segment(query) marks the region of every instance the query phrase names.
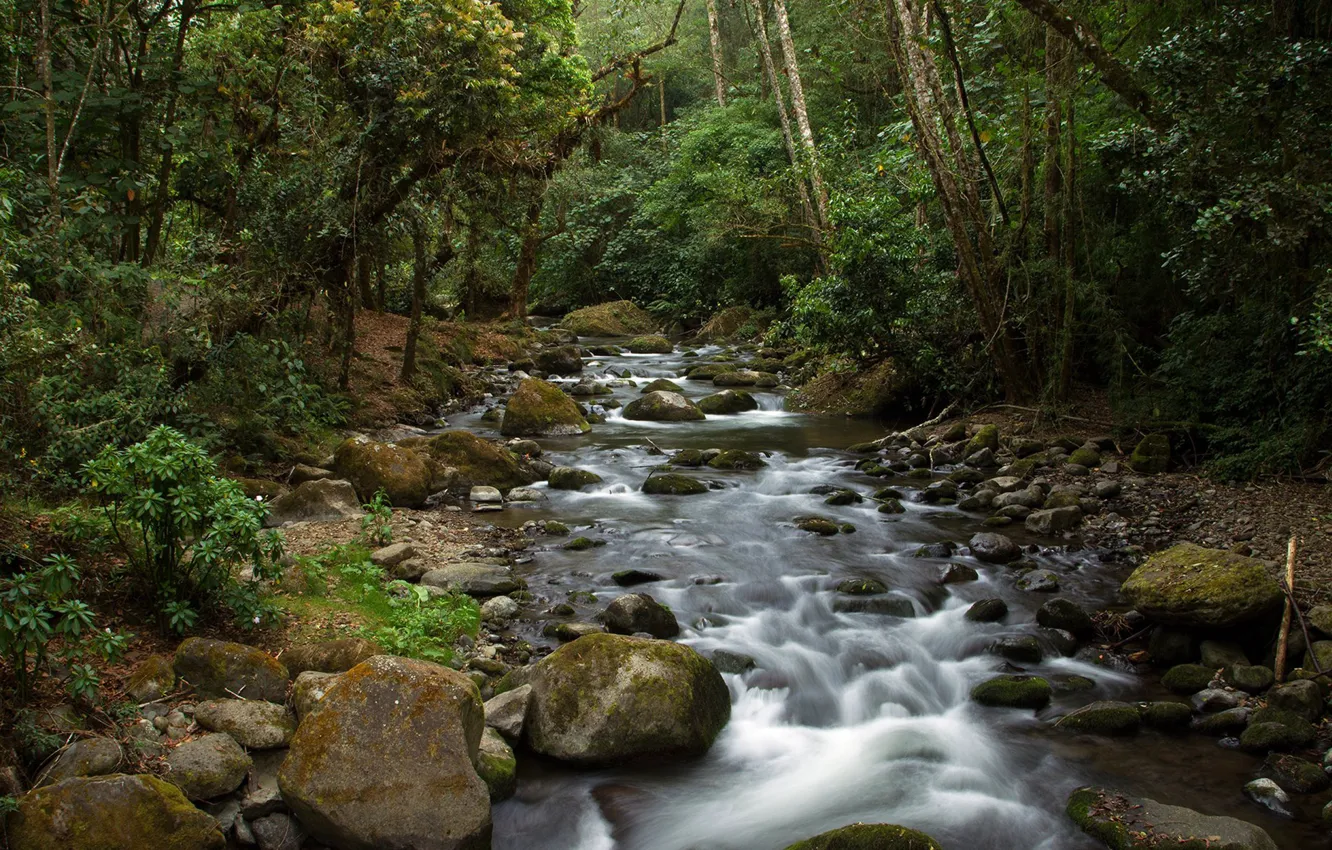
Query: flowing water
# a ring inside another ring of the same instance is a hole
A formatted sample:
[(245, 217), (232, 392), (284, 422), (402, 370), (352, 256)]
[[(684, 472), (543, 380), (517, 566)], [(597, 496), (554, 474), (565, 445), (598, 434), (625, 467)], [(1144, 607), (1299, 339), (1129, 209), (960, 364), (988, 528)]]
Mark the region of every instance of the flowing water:
[[(921, 544), (951, 539), (963, 543), (980, 527), (976, 516), (907, 501), (904, 516), (879, 515), (874, 502), (831, 508), (809, 490), (828, 483), (868, 493), (885, 483), (858, 473), (844, 447), (885, 433), (872, 422), (784, 413), (779, 393), (758, 391), (761, 410), (689, 424), (624, 421), (616, 411), (584, 437), (542, 441), (550, 461), (596, 471), (605, 482), (582, 492), (549, 491), (550, 500), (536, 508), (509, 507), (496, 522), (514, 525), (533, 519), (556, 519), (607, 545), (584, 552), (563, 552), (557, 538), (539, 538), (533, 559), (519, 568), (545, 607), (570, 599), (570, 591), (595, 591), (597, 601), (574, 599), (584, 620), (621, 592), (647, 592), (673, 609), (685, 630), (680, 639), (706, 655), (720, 648), (754, 657), (756, 669), (725, 677), (734, 702), (731, 720), (706, 758), (681, 764), (577, 772), (530, 756), (521, 759), (519, 794), (495, 808), (495, 850), (777, 850), (811, 835), (857, 821), (898, 823), (921, 829), (952, 850), (1073, 850), (1101, 847), (1074, 828), (1062, 812), (1069, 790), (1093, 782), (1259, 823), (1285, 848), (1328, 847), (1322, 833), (1277, 820), (1243, 800), (1239, 789), (1257, 766), (1251, 757), (1221, 750), (1211, 738), (1170, 738), (1147, 732), (1127, 741), (1075, 738), (1049, 731), (1048, 718), (1095, 699), (1142, 699), (1144, 685), (1136, 676), (1047, 651), (1047, 661), (1027, 668), (1055, 680), (1078, 674), (1095, 680), (1095, 691), (1064, 695), (1042, 713), (981, 708), (967, 700), (970, 688), (1004, 666), (986, 647), (999, 636), (1037, 634), (1033, 612), (1047, 597), (1015, 590), (1011, 571), (965, 558), (925, 559), (913, 556)], [(694, 497), (646, 496), (637, 488), (662, 460), (649, 443), (669, 452), (683, 448), (738, 448), (769, 453), (767, 468), (751, 472), (686, 471), (723, 486)], [(1062, 594), (1092, 607), (1111, 599), (1125, 572), (1090, 555), (1045, 551), (1034, 557), (1061, 574)], [(834, 611), (835, 584), (848, 577), (875, 577), (913, 605), (915, 618)], [(601, 380), (630, 369), (637, 384), (681, 374), (693, 360), (674, 355), (596, 358), (583, 374)], [(1004, 624), (973, 624), (962, 617), (971, 602), (990, 595), (1004, 597), (1011, 611)], [(815, 513), (855, 525), (856, 532), (823, 539), (794, 529), (793, 517)], [(666, 580), (625, 591), (614, 585), (610, 574), (633, 566), (661, 574)], [(972, 564), (981, 580), (941, 587), (936, 579), (949, 561)], [(476, 411), (450, 423), (493, 436)], [(677, 381), (691, 398), (717, 391), (710, 382)], [(614, 390), (624, 404), (640, 395), (637, 386)]]

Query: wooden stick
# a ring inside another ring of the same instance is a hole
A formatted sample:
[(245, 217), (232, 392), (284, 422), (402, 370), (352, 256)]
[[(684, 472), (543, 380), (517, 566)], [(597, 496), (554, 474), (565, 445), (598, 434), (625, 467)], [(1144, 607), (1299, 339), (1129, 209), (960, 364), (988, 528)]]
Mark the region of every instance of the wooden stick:
[(1287, 657), (1289, 634), (1294, 604), (1293, 590), (1296, 549), (1296, 536), (1291, 536), (1288, 545), (1286, 579), (1287, 602), (1284, 609), (1275, 664), (1275, 681), (1280, 684), (1284, 679)]

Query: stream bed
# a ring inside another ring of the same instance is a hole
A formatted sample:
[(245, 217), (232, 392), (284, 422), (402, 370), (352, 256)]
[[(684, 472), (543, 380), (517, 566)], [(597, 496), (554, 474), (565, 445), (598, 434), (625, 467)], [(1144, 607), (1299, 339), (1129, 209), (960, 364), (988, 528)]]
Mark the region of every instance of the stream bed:
[[(784, 412), (780, 391), (753, 391), (761, 409), (689, 423), (628, 422), (614, 409), (584, 437), (541, 439), (548, 461), (595, 471), (604, 482), (579, 492), (548, 490), (549, 501), (483, 516), (501, 526), (556, 519), (604, 545), (582, 552), (563, 551), (561, 538), (538, 538), (529, 562), (516, 567), (543, 608), (571, 600), (585, 621), (621, 592), (646, 592), (672, 609), (684, 630), (679, 640), (707, 655), (722, 649), (754, 658), (754, 669), (724, 676), (732, 696), (732, 718), (707, 756), (691, 762), (578, 772), (528, 754), (520, 758), (518, 793), (494, 809), (495, 850), (777, 850), (814, 834), (858, 821), (899, 823), (925, 831), (950, 850), (1091, 850), (1103, 846), (1076, 829), (1062, 811), (1070, 790), (1091, 783), (1258, 824), (1284, 849), (1332, 847), (1312, 812), (1294, 822), (1277, 818), (1244, 799), (1240, 788), (1257, 773), (1258, 760), (1196, 735), (1172, 736), (1145, 730), (1127, 740), (1071, 735), (1051, 730), (1050, 719), (1094, 700), (1168, 698), (1134, 673), (1064, 656), (1048, 645), (1044, 662), (1023, 667), (1056, 682), (1082, 675), (1096, 682), (1093, 690), (1061, 694), (1042, 712), (984, 708), (969, 701), (970, 688), (1006, 665), (985, 649), (999, 637), (1038, 633), (1033, 612), (1051, 596), (1016, 590), (1013, 571), (966, 557), (916, 558), (922, 544), (951, 540), (963, 544), (981, 527), (978, 515), (904, 500), (904, 515), (878, 514), (874, 501), (832, 508), (810, 490), (828, 484), (868, 494), (887, 483), (911, 489), (930, 482), (880, 481), (857, 472), (846, 446), (884, 436), (882, 424)], [(755, 471), (682, 470), (721, 486), (705, 494), (687, 497), (645, 495), (638, 488), (663, 458), (653, 445), (669, 454), (684, 448), (742, 449), (765, 454), (768, 467)], [(1031, 556), (1060, 575), (1061, 594), (1093, 610), (1113, 600), (1128, 567), (1056, 546)], [(718, 391), (710, 382), (686, 381), (679, 375), (715, 350), (703, 348), (697, 360), (677, 353), (592, 358), (582, 376), (603, 382), (628, 370), (637, 386), (661, 377), (674, 379), (694, 400)], [(915, 608), (913, 618), (835, 611), (838, 582), (848, 578), (876, 578)], [(855, 533), (820, 537), (797, 530), (791, 520), (810, 513), (855, 525)], [(972, 623), (962, 616), (973, 601), (994, 595), (1006, 600), (1010, 614), (1000, 623)], [(631, 567), (658, 573), (664, 580), (626, 590), (615, 585), (611, 574)], [(943, 568), (954, 561), (977, 569), (978, 581), (940, 585)], [(481, 410), (451, 418), (450, 425), (497, 437)], [(641, 396), (636, 385), (613, 390), (622, 404)], [(1020, 543), (1050, 546), (1061, 541), (1027, 537), (1005, 528)], [(528, 639), (550, 645), (537, 625)]]

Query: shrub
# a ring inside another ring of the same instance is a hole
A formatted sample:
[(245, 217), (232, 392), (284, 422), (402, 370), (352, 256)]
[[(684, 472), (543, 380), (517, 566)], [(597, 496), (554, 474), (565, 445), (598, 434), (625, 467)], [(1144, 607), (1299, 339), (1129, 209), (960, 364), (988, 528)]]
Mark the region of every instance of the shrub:
[[(167, 426), (159, 426), (143, 441), (121, 450), (110, 445), (84, 469), (91, 492), (101, 498), (114, 536), (124, 549), (136, 580), (154, 597), (160, 625), (180, 633), (191, 628), (200, 613), (228, 607), (243, 627), (259, 625), (273, 613), (261, 594), (262, 581), (276, 576), (275, 566), (282, 553), (283, 541), (279, 534), (263, 532), (264, 506), (247, 498), (236, 482), (217, 476), (214, 464), (202, 448)], [(250, 569), (247, 578), (238, 575), (243, 565)]]
[(393, 532), (391, 523), (392, 517), (392, 509), (385, 491), (381, 487), (374, 495), (370, 502), (363, 505), (366, 514), (361, 521), (361, 538), (368, 543), (381, 547), (387, 546), (392, 542)]

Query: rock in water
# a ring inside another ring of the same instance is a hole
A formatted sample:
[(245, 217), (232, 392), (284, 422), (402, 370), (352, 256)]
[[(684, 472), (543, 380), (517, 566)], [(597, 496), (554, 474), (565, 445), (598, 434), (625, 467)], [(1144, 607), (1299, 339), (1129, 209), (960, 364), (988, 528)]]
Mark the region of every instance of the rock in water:
[(535, 358), (535, 363), (538, 368), (545, 372), (557, 375), (573, 375), (579, 373), (583, 370), (583, 363), (578, 346), (564, 346), (539, 352)]
[(507, 402), (501, 426), (501, 434), (507, 436), (562, 436), (586, 433), (590, 427), (575, 401), (551, 383), (535, 378), (529, 378), (522, 381), (517, 389)]
[(679, 624), (671, 611), (647, 594), (627, 594), (614, 599), (600, 617), (607, 630), (612, 633), (629, 635), (642, 632), (663, 639), (677, 637), (680, 632)]
[(532, 676), (532, 696), (523, 735), (535, 752), (570, 762), (587, 765), (607, 764), (646, 757), (698, 756), (707, 751), (730, 717), (730, 693), (715, 666), (689, 647), (663, 641), (593, 633), (563, 646), (537, 664)]
[(941, 846), (931, 838), (923, 833), (897, 825), (881, 824), (855, 824), (827, 832), (789, 846), (786, 850), (942, 850)]
[(136, 848), (159, 850), (222, 850), (227, 845), (215, 819), (191, 805), (178, 788), (152, 775), (114, 775), (102, 777), (69, 779), (34, 791), (21, 799), (14, 814), (6, 821), (11, 850), (130, 850)]
[(716, 415), (730, 415), (758, 409), (758, 403), (750, 393), (743, 390), (727, 390), (699, 399), (698, 406), (705, 414)]
[(995, 563), (1008, 563), (1016, 560), (1021, 557), (1021, 548), (1013, 541), (1004, 535), (992, 532), (982, 532), (973, 536), (969, 543), (973, 556), (984, 562)]
[(579, 490), (584, 487), (603, 482), (601, 476), (589, 471), (570, 467), (555, 467), (549, 475), (549, 485), (551, 489), (566, 490)]
[(637, 354), (666, 354), (671, 352), (674, 347), (670, 341), (664, 337), (657, 335), (651, 335), (634, 338), (624, 346), (629, 352)]
[(1279, 610), (1285, 596), (1261, 561), (1222, 550), (1208, 549), (1189, 543), (1182, 543), (1148, 558), (1123, 584), (1122, 591), (1136, 609), (1157, 622), (1187, 627), (1224, 628), (1248, 622)]
[(489, 847), (491, 828), (489, 792), (475, 770), (485, 718), (477, 687), (460, 673), (426, 662), (379, 655), (344, 673), (323, 699), (318, 711), (304, 718), (278, 776), (283, 798), (311, 835), (336, 848), (413, 848), (417, 850), (478, 850)]
[(1072, 792), (1065, 810), (1072, 820), (1088, 834), (1101, 840), (1109, 847), (1130, 850), (1176, 846), (1206, 847), (1218, 850), (1278, 850), (1277, 846), (1266, 832), (1259, 827), (1234, 818), (1210, 816), (1185, 808), (1163, 804), (1146, 798), (1133, 798), (1100, 788), (1084, 787)]
[(623, 410), (623, 418), (630, 420), (661, 421), (675, 422), (682, 421), (698, 421), (706, 418), (703, 412), (691, 401), (679, 393), (656, 391), (628, 403)]
[(640, 489), (643, 493), (658, 495), (698, 495), (708, 492), (708, 486), (703, 482), (685, 475), (672, 473), (654, 474), (647, 478)]

